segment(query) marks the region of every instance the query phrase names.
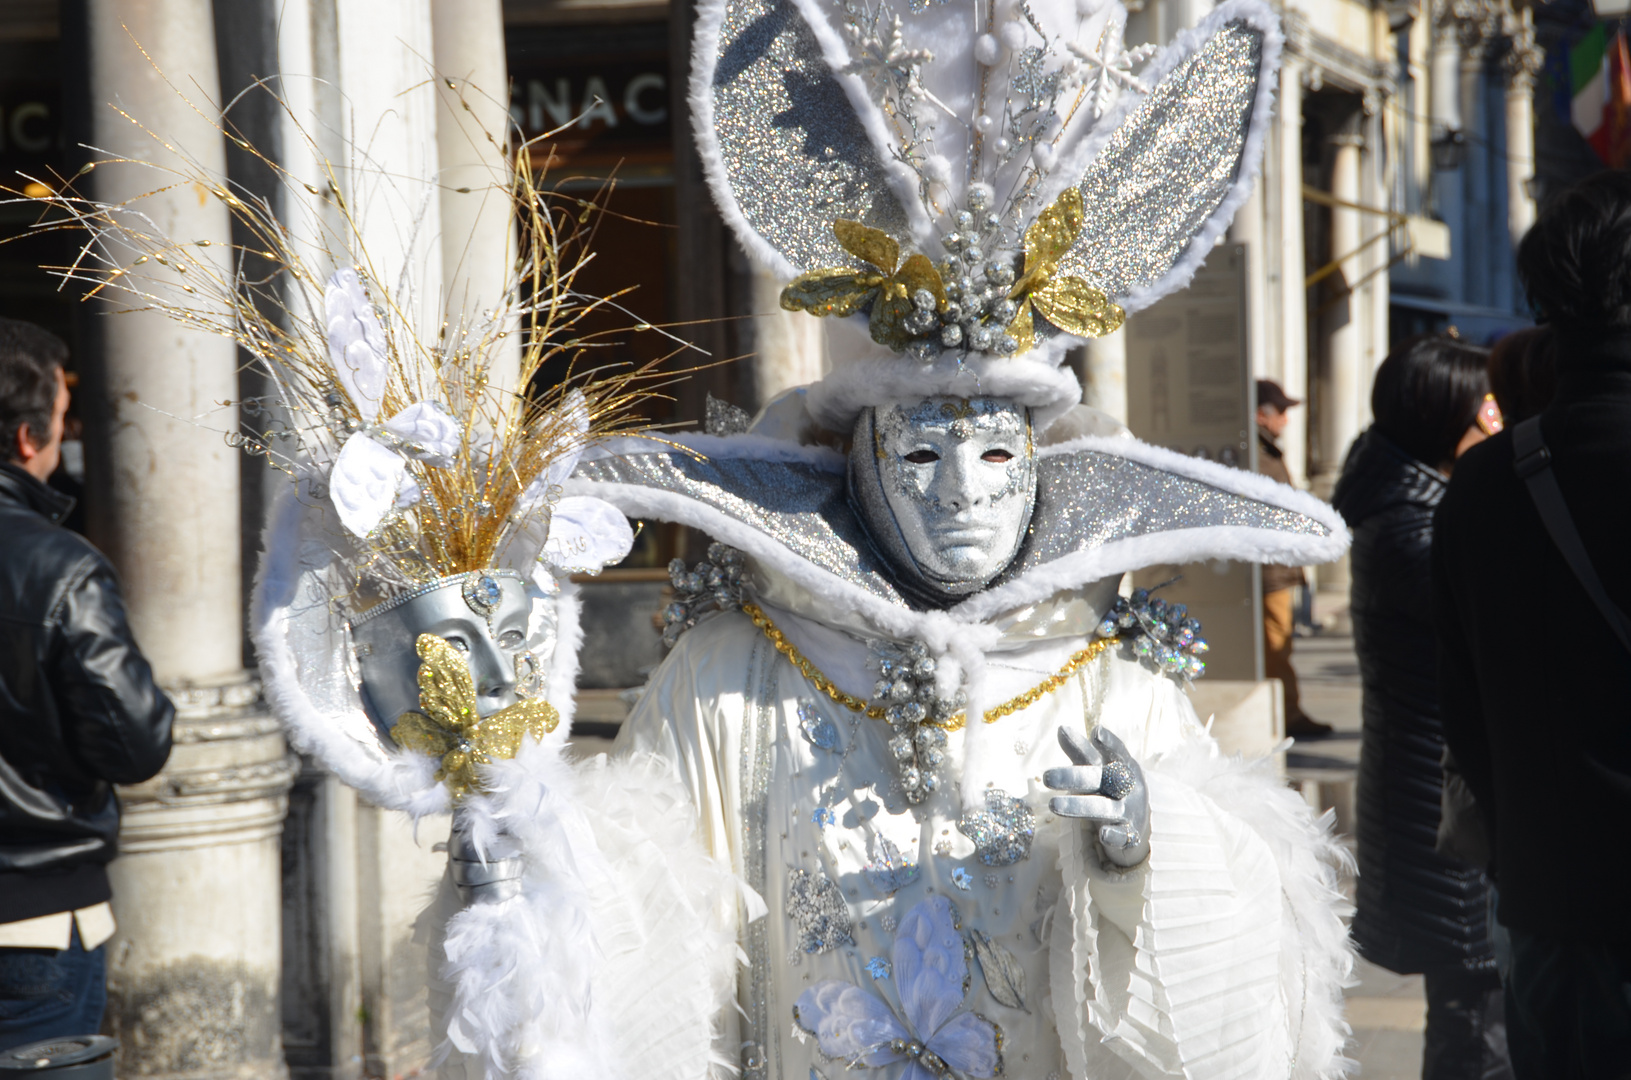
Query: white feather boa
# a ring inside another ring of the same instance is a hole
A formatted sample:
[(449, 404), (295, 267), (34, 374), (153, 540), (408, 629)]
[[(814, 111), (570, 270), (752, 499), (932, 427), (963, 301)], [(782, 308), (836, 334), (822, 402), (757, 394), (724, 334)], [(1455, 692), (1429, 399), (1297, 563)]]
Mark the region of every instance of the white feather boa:
[(480, 851), (502, 830), (522, 843), (525, 867), (521, 895), (499, 903), (478, 903), (459, 910), (447, 921), (440, 977), (452, 994), (444, 1016), (447, 1041), (441, 1051), (466, 1054), (464, 1075), (525, 1080), (568, 1080), (589, 1076), (633, 1080), (662, 1076), (701, 1080), (713, 1066), (713, 1029), (735, 986), (737, 889), (732, 873), (701, 850), (688, 797), (673, 779), (649, 761), (596, 759), (578, 766), (563, 757), (558, 743), (528, 744), (521, 754), (488, 768), (489, 792), (468, 800), (460, 810)]
[(1293, 1043), (1292, 1080), (1323, 1080), (1344, 1076), (1358, 1067), (1342, 1054), (1351, 1030), (1344, 1018), (1344, 988), (1353, 985), (1354, 951), (1344, 919), (1354, 912), (1341, 884), (1358, 871), (1351, 852), (1335, 837), (1335, 811), (1316, 816), (1301, 796), (1277, 773), (1271, 756), (1253, 759), (1222, 755), (1211, 742), (1186, 745), (1163, 757), (1153, 768), (1163, 776), (1185, 783), (1248, 826), (1268, 847), (1278, 868), (1286, 918), (1282, 919), (1281, 984), (1287, 1001), (1301, 1001), (1304, 1009), (1289, 1018)]

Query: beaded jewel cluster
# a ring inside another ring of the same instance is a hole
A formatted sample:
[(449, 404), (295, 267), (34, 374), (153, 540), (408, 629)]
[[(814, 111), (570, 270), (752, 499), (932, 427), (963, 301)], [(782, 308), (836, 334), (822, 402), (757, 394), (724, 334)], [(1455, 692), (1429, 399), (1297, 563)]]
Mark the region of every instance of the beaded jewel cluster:
[(873, 691), (873, 700), (894, 732), (887, 744), (904, 794), (909, 803), (919, 804), (938, 787), (937, 772), (945, 762), (946, 729), (966, 704), (966, 695), (960, 691), (950, 700), (939, 696), (934, 685), (938, 664), (922, 643), (899, 644), (881, 640), (872, 645), (872, 662), (879, 676)]
[(1205, 674), (1205, 663), (1200, 659), (1210, 648), (1201, 636), (1201, 623), (1188, 615), (1184, 604), (1170, 604), (1147, 589), (1136, 589), (1130, 597), (1120, 598), (1099, 623), (1096, 632), (1102, 638), (1117, 636), (1128, 641), (1134, 653), (1148, 668), (1186, 682)]
[(665, 646), (672, 648), (682, 634), (696, 625), (701, 616), (713, 611), (736, 610), (742, 607), (742, 592), (747, 570), (743, 552), (715, 541), (708, 547), (706, 559), (688, 568), (683, 559), (673, 559), (667, 566), (675, 597), (663, 610), (664, 625), (662, 635)]

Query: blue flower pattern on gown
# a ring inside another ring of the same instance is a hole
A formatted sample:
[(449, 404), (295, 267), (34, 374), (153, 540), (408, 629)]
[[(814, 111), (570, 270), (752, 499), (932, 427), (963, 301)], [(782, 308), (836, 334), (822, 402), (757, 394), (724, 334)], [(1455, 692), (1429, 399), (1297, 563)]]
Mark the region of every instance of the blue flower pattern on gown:
[(891, 955), (892, 980), (901, 1007), (899, 1015), (886, 999), (845, 980), (826, 980), (807, 988), (794, 1006), (794, 1021), (815, 1036), (823, 1056), (843, 1061), (848, 1069), (882, 1069), (903, 1062), (907, 1065), (897, 1080), (932, 1080), (949, 1072), (972, 1078), (990, 1078), (1001, 1072), (1000, 1032), (994, 1023), (970, 1011), (960, 1011), (969, 975), (963, 940), (951, 902), (943, 896), (932, 896), (918, 903), (900, 920)]

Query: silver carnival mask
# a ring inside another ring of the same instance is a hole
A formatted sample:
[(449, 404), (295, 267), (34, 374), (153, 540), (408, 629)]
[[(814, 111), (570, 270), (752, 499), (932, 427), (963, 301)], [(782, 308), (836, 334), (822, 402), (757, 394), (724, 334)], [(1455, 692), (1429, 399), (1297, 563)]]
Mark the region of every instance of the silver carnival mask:
[(872, 541), (901, 578), (899, 582), (915, 599), (939, 607), (981, 590), (1005, 570), (1018, 553), (1030, 521), (1036, 494), (1035, 456), (1027, 409), (1006, 399), (931, 397), (910, 406), (893, 405), (864, 409), (855, 427), (849, 462), (851, 497)]
[(540, 691), (544, 672), (554, 653), (553, 604), (536, 603), (519, 573), (497, 570), (454, 575), (378, 606), (352, 620), (351, 631), (359, 667), (364, 701), (375, 724), (385, 733), (404, 713), (419, 710), (417, 638), (426, 633), (445, 639), (467, 659), (477, 697), (477, 712), (484, 718)]

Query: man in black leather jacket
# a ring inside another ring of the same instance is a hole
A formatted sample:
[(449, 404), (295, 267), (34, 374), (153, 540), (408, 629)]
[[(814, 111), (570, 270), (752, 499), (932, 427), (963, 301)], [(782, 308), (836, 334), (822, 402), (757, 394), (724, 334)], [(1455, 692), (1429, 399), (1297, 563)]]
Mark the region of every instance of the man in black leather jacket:
[(67, 349), (57, 337), (28, 323), (0, 318), (0, 1050), (62, 1035), (95, 1033), (106, 997), (103, 943), (114, 930), (106, 865), (116, 854), (120, 811), (112, 785), (146, 780), (161, 770), (170, 752), (173, 709), (133, 640), (112, 566), (89, 542), (59, 525), (73, 502), (44, 484), (57, 465), (68, 395), (63, 368)]

